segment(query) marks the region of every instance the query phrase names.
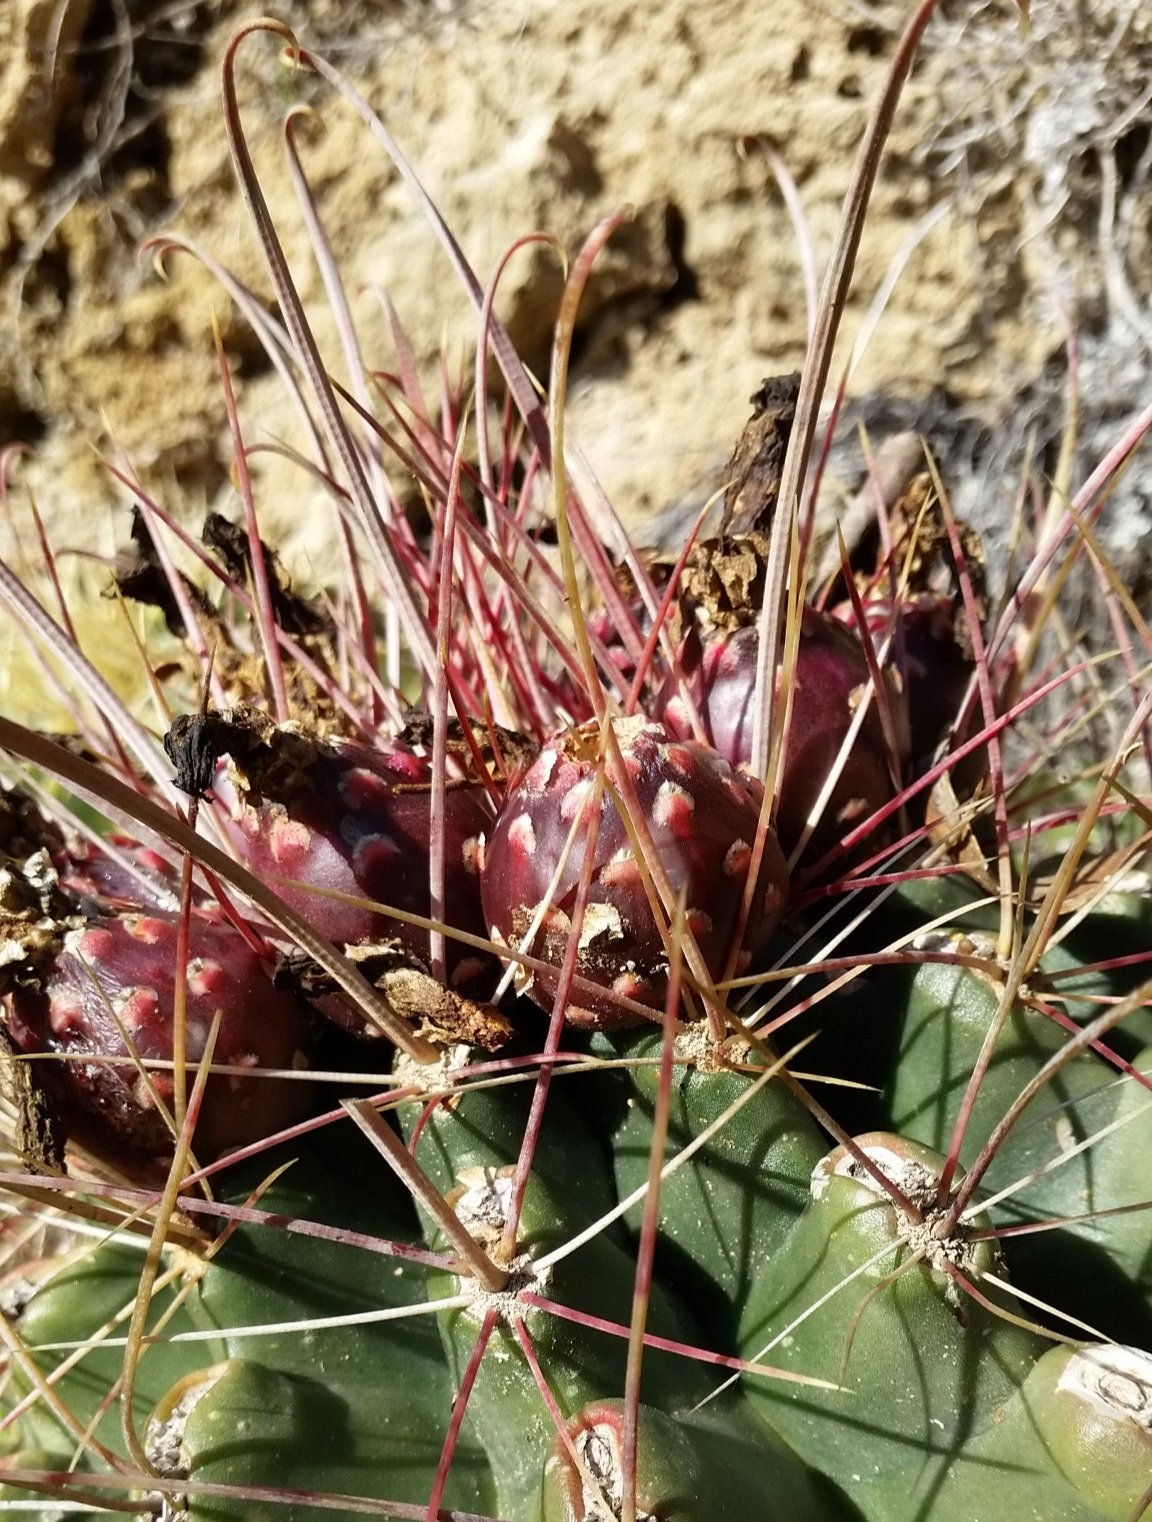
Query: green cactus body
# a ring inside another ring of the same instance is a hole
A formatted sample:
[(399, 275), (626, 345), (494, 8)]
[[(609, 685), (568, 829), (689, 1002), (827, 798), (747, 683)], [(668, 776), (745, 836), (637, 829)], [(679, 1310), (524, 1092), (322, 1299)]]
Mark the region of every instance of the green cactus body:
[[(1053, 988), (1068, 998), (1068, 1013), (1082, 1023), (1099, 1012), (1099, 1005), (1080, 1002), (1076, 994), (1124, 995), (1152, 975), (1152, 915), (1147, 874), (1138, 874), (1127, 880), (1135, 885), (1107, 893), (1062, 942), (1045, 956), (1041, 965), (1050, 973), (1059, 972), (1063, 975), (1053, 980)], [(1109, 1044), (1123, 1056), (1131, 1057), (1138, 1048), (1152, 1046), (1152, 1007), (1144, 1005), (1131, 1012), (1109, 1035)], [(1125, 958), (1132, 959), (1127, 966), (1101, 971), (1093, 965)], [(1077, 976), (1067, 976), (1077, 965), (1085, 969)]]
[[(1076, 1215), (1113, 1210), (1146, 1197), (1147, 1159), (1152, 1151), (1152, 1090), (1131, 1079), (1122, 1081), (1114, 1068), (1089, 1051), (1070, 1060), (1027, 1108), (1003, 1142), (982, 1183), (992, 1194), (1021, 1180), (1025, 1184), (993, 1208), (992, 1221), (1008, 1227), (1049, 1220), (1065, 1221), (1057, 1230), (1014, 1237), (1008, 1246), (1018, 1276), (1043, 1294), (1088, 1319), (1109, 1336), (1145, 1337), (1152, 1332), (1152, 1212), (1134, 1210), (1077, 1221)], [(901, 1043), (888, 1098), (891, 1125), (905, 1135), (938, 1149), (946, 1148), (982, 1043), (998, 1006), (999, 988), (990, 977), (969, 967), (925, 963), (912, 980)], [(970, 1164), (1007, 1109), (1044, 1063), (1062, 1049), (1068, 1034), (1043, 1013), (1017, 1003), (1002, 1028), (973, 1109), (959, 1157)], [(1136, 1071), (1152, 1072), (1152, 1051), (1136, 1056)], [(1107, 1127), (1114, 1129), (1077, 1154), (1076, 1147)]]
[(887, 892), (877, 910), (877, 918), (885, 930), (895, 935), (921, 931), (925, 925), (937, 922), (942, 926), (971, 934), (977, 932), (994, 933), (998, 926), (999, 910), (996, 901), (988, 902), (989, 894), (981, 892), (974, 881), (965, 873), (952, 870), (938, 870), (931, 875), (910, 879), (897, 885)]
[[(460, 1089), (432, 1110), (415, 1143), (416, 1160), (445, 1195), (457, 1187), (462, 1170), (503, 1168), (516, 1163), (530, 1110), (524, 1085), (484, 1087), (480, 1084)], [(548, 1098), (539, 1145), (533, 1158), (533, 1173), (541, 1185), (564, 1198), (566, 1214), (591, 1222), (607, 1212), (617, 1203), (607, 1138), (577, 1110), (554, 1083)], [(404, 1104), (397, 1113), (401, 1130), (408, 1139), (414, 1135), (426, 1107), (423, 1099)], [(548, 1232), (550, 1239), (560, 1240), (555, 1229)]]
[(1053, 1348), (1038, 1361), (1022, 1387), (946, 1467), (917, 1489), (914, 1516), (940, 1522), (1050, 1522), (1131, 1522), (1152, 1480), (1152, 1359), (1132, 1348), (1092, 1346), (1084, 1349)]
[[(430, 1493), (440, 1455), (443, 1413), (452, 1398), (449, 1376), (435, 1326), (422, 1316), (262, 1335), (247, 1328), (408, 1308), (425, 1300), (425, 1268), (346, 1244), (260, 1225), (241, 1225), (201, 1279), (194, 1309), (201, 1326), (218, 1328), (229, 1364), (193, 1407), (184, 1442), (193, 1479), (424, 1502)], [(306, 1151), (259, 1200), (262, 1210), (406, 1243), (419, 1235), (409, 1199), (394, 1181), (376, 1178), (372, 1189), (344, 1188), (347, 1168), (374, 1168), (358, 1139), (344, 1136), (340, 1160)], [(448, 1503), (480, 1512), (491, 1509), (494, 1489), (484, 1456), (466, 1425), (449, 1482)], [(190, 1519), (261, 1518), (250, 1502), (199, 1501), (192, 1495)], [(239, 1203), (270, 1170), (265, 1160), (229, 1180), (227, 1198)], [(326, 1514), (300, 1503), (288, 1511), (294, 1522)], [(283, 1505), (269, 1505), (268, 1519), (285, 1516)], [(268, 1417), (255, 1417), (266, 1402)]]
[[(318, 1522), (332, 1515), (332, 1508), (309, 1504), (306, 1492), (347, 1498), (348, 1514), (354, 1514), (357, 1499), (407, 1499), (412, 1505), (425, 1501), (432, 1487), (440, 1451), (442, 1400), (446, 1398), (447, 1374), (435, 1338), (427, 1347), (420, 1336), (386, 1340), (376, 1335), (367, 1342), (365, 1362), (356, 1370), (348, 1353), (339, 1372), (328, 1367), (316, 1376), (286, 1372), (249, 1359), (234, 1359), (205, 1373), (202, 1387), (190, 1386), (191, 1409), (183, 1416), (178, 1406), (180, 1455), (192, 1482), (186, 1504), (189, 1522)], [(487, 1512), (492, 1509), (493, 1488), (485, 1458), (466, 1431), (453, 1466), (447, 1492), (456, 1505)], [(247, 1487), (281, 1494), (230, 1499), (196, 1493), (195, 1484)]]
[[(660, 1195), (661, 1250), (669, 1272), (692, 1286), (702, 1314), (717, 1331), (729, 1337), (751, 1288), (769, 1266), (779, 1244), (807, 1201), (810, 1174), (826, 1147), (800, 1101), (779, 1082), (771, 1079), (700, 1148), (662, 1181)], [(631, 1092), (612, 1140), (618, 1193), (624, 1198), (647, 1181), (661, 1042), (660, 1035), (645, 1031), (598, 1038), (601, 1047), (640, 1062), (628, 1070)], [(674, 1068), (666, 1156), (670, 1161), (743, 1097), (756, 1075), (724, 1066), (689, 1061)]]
[[(72, 1354), (62, 1351), (37, 1351), (42, 1345), (78, 1341), (94, 1336), (114, 1318), (121, 1318), (108, 1335), (114, 1341), (124, 1337), (128, 1325), (123, 1313), (131, 1308), (137, 1296), (144, 1245), (112, 1242), (58, 1272), (36, 1292), (17, 1317), (16, 1326), (39, 1367), (46, 1375)], [(57, 1394), (85, 1427), (92, 1423), (120, 1378), (123, 1364), (122, 1346), (97, 1344), (56, 1382)], [(192, 1344), (158, 1343), (145, 1350), (138, 1367), (133, 1410), (138, 1430), (142, 1429), (152, 1410), (170, 1385), (211, 1359), (222, 1355), (224, 1345), (216, 1343), (214, 1351)], [(153, 1331), (162, 1323), (166, 1334), (194, 1329), (187, 1306), (173, 1308), (173, 1289), (165, 1289), (156, 1294), (147, 1327)], [(56, 1421), (41, 1406), (34, 1406), (21, 1425), (41, 1447), (58, 1450), (61, 1434)], [(113, 1399), (94, 1427), (96, 1437), (114, 1452), (124, 1454), (119, 1401)]]
[[(925, 1258), (896, 1273), (918, 1245), (929, 1258), (946, 1251), (970, 1280), (995, 1264), (995, 1252), (987, 1242), (941, 1243), (909, 1226), (874, 1179), (842, 1149), (836, 1149), (814, 1172), (811, 1202), (779, 1249), (777, 1269), (754, 1287), (738, 1334), (741, 1354), (841, 1383), (842, 1391), (798, 1390), (750, 1377), (745, 1384), (755, 1409), (812, 1465), (840, 1486), (871, 1522), (897, 1522), (919, 1516), (909, 1505), (909, 1473), (918, 1481), (937, 1472), (1022, 1383), (1041, 1345), (1039, 1339), (995, 1318)], [(923, 1201), (933, 1198), (940, 1160), (925, 1149), (878, 1132), (857, 1140), (884, 1173)]]
[[(10, 1508), (18, 1516), (17, 1504), (26, 1516), (30, 1504), (28, 1487), (17, 1483), (5, 1483), (5, 1472), (49, 1472), (82, 1486), (87, 1470), (82, 1466), (78, 1469), (73, 1465), (73, 1454), (55, 1447), (18, 1449), (0, 1461), (0, 1513)], [(36, 1513), (38, 1522), (97, 1522), (108, 1515), (107, 1511), (87, 1510), (72, 1504), (67, 1511), (56, 1508), (48, 1495), (42, 1493), (41, 1510)]]
[[(134, 1409), (137, 1429), (162, 1470), (170, 1464), (195, 1481), (425, 1502), (431, 1489), (440, 1451), (441, 1414), (451, 1398), (448, 1372), (435, 1328), (426, 1317), (260, 1335), (248, 1328), (410, 1306), (424, 1300), (424, 1271), (360, 1248), (263, 1225), (243, 1224), (195, 1278), (184, 1306), (164, 1327), (164, 1335), (215, 1330), (210, 1340), (157, 1342), (145, 1349), (137, 1372)], [(113, 1244), (103, 1247), (37, 1292), (19, 1319), (19, 1332), (31, 1346), (84, 1336), (132, 1302), (139, 1285), (142, 1250)], [(288, 1220), (319, 1221), (390, 1240), (412, 1240), (417, 1227), (409, 1202), (397, 1186), (369, 1191), (340, 1189), (334, 1170), (309, 1148), (261, 1197), (259, 1206)], [(80, 1420), (89, 1421), (120, 1375), (124, 1352), (112, 1347), (91, 1352), (60, 1383), (60, 1394)], [(290, 1519), (294, 1522), (332, 1514), (309, 1506), (197, 1497), (194, 1488), (187, 1502), (188, 1519)], [(493, 1490), (485, 1459), (466, 1427), (447, 1492), (452, 1503), (476, 1511), (490, 1510)], [(223, 1199), (240, 1205), (271, 1171), (264, 1161), (232, 1175)], [(122, 1452), (119, 1406), (114, 1401), (95, 1429), (99, 1438)], [(171, 1300), (171, 1290), (157, 1296), (152, 1326)], [(44, 1368), (65, 1355), (43, 1355)]]
[[(529, 1179), (521, 1214), (510, 1290), (471, 1394), (469, 1410), (488, 1455), (497, 1488), (497, 1514), (511, 1522), (532, 1522), (538, 1506), (542, 1470), (556, 1431), (510, 1322), (521, 1319), (560, 1411), (567, 1417), (589, 1402), (619, 1393), (625, 1380), (626, 1340), (585, 1327), (514, 1300), (518, 1286), (581, 1313), (628, 1325), (636, 1270), (633, 1260), (612, 1235), (601, 1232), (536, 1278), (531, 1262), (561, 1245), (615, 1206), (616, 1198), (601, 1141), (558, 1096), (550, 1097), (545, 1129), (535, 1154), (541, 1166)], [(502, 1232), (514, 1164), (523, 1130), (525, 1107), (506, 1091), (477, 1089), (433, 1111), (415, 1146), (416, 1159), (448, 1194), (463, 1222), (492, 1250)], [(704, 1397), (710, 1386), (704, 1373), (688, 1359), (649, 1349), (644, 1362), (644, 1399), (662, 1407), (680, 1408)], [(438, 1312), (450, 1368), (458, 1386), (472, 1354), (484, 1310), (494, 1302), (482, 1296), (469, 1309)], [(654, 1286), (646, 1327), (650, 1332), (692, 1343), (700, 1342), (692, 1322), (659, 1283)], [(434, 1298), (456, 1294), (466, 1281), (434, 1272), (428, 1275), (428, 1294)], [(443, 1249), (446, 1244), (433, 1229), (429, 1244)]]

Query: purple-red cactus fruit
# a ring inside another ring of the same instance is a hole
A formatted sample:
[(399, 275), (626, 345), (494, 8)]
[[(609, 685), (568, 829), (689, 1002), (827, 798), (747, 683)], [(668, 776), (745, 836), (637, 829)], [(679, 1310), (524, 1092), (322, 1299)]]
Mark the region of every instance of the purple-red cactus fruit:
[[(270, 881), (280, 895), (332, 941), (349, 946), (397, 939), (427, 965), (430, 955), (430, 932), (369, 907), (325, 895), (335, 893), (431, 918), (430, 857), (432, 834), (432, 769), (428, 760), (396, 744), (374, 749), (345, 740), (312, 745), (299, 768), (281, 770), (274, 784), (260, 776), (254, 783), (236, 763), (221, 769), (213, 791), (231, 810), (237, 852), (254, 873)], [(443, 919), (451, 927), (480, 936), (485, 934), (478, 879), (479, 840), (491, 826), (492, 810), (480, 782), (448, 780), (442, 823), (445, 861)], [(444, 943), (449, 984), (460, 991), (470, 991), (492, 961), (450, 937)]]
[[(773, 835), (766, 840), (752, 905), (739, 946), (732, 953), (759, 819), (762, 791), (758, 783), (740, 774), (710, 747), (673, 738), (661, 724), (636, 718), (616, 720), (614, 731), (642, 819), (673, 892), (685, 894), (688, 924), (713, 979), (744, 969), (770, 936), (787, 896), (787, 870)], [(545, 1005), (554, 997), (570, 936), (591, 821), (585, 815), (557, 884), (551, 886), (573, 824), (593, 790), (600, 726), (592, 721), (552, 738), (509, 793), (483, 853), (482, 885), (484, 908), (492, 937), (548, 963), (551, 970), (535, 974), (534, 996)], [(625, 825), (608, 789), (601, 799), (590, 886), (579, 934), (576, 974), (606, 990), (602, 996), (584, 989), (573, 990), (567, 1014), (572, 1023), (602, 1027), (635, 1022), (612, 995), (661, 1008), (667, 990), (668, 956)], [(537, 934), (524, 944), (545, 903)]]
[[(776, 826), (781, 845), (789, 855), (795, 849), (839, 753), (870, 680), (868, 661), (856, 635), (836, 618), (805, 607), (794, 671), (791, 715), (779, 782)], [(752, 625), (732, 632), (691, 633), (680, 655), (687, 691), (711, 743), (733, 766), (751, 761), (758, 630)], [(892, 800), (893, 780), (877, 695), (874, 696), (801, 861), (816, 862), (857, 824)], [(670, 679), (657, 702), (657, 712), (671, 733), (686, 738), (693, 733), (690, 709), (680, 683)], [(897, 719), (902, 721), (902, 699), (891, 687), (886, 698)]]
[[(151, 1069), (146, 1080), (128, 1047), (142, 1060), (172, 1061), (179, 916), (140, 913), (102, 916), (85, 927), (64, 932), (60, 949), (37, 969), (36, 982), (16, 983), (6, 997), (5, 1028), (18, 1051), (62, 1054), (64, 1060), (36, 1063), (67, 1132), (90, 1152), (130, 1175), (153, 1175), (173, 1152), (173, 1136), (148, 1086), (171, 1112), (174, 1090), (171, 1070)], [(275, 990), (260, 959), (236, 929), (192, 914), (187, 975), (185, 1054), (189, 1093), (217, 1011), (222, 1015), (212, 1061), (256, 1074), (260, 1069), (307, 1070), (312, 1022), (293, 998)], [(312, 1085), (305, 1079), (213, 1074), (208, 1081), (192, 1145), (201, 1163), (293, 1124), (307, 1113)]]
[[(626, 694), (636, 677), (636, 663), (633, 655), (620, 633), (619, 626), (607, 609), (597, 609), (585, 615), (588, 634), (602, 647), (604, 660), (598, 662), (607, 684), (615, 690)], [(561, 675), (556, 686), (556, 695), (567, 712), (582, 720), (591, 714), (592, 708), (586, 686), (566, 670)], [(629, 608), (632, 625), (644, 639), (651, 623), (646, 607), (639, 599), (633, 599)]]
[[(65, 851), (54, 854), (53, 863), (59, 875), (61, 888), (80, 899), (89, 901), (103, 911), (114, 909), (142, 909), (172, 912), (179, 906), (181, 885), (179, 872), (156, 851), (120, 835), (111, 835), (107, 843), (110, 850), (83, 840), (70, 840)], [(194, 902), (199, 891), (193, 884)]]
[[(612, 615), (606, 609), (597, 609), (587, 615), (586, 620), (589, 634), (599, 640), (611, 662), (620, 685), (626, 690), (636, 675), (636, 663), (626, 644)], [(651, 626), (651, 617), (641, 597), (635, 596), (628, 601), (628, 611), (632, 628), (636, 630), (642, 639), (646, 639)]]
[[(907, 703), (911, 759), (917, 768), (923, 768), (956, 721), (974, 669), (974, 661), (957, 644), (952, 599), (929, 591), (910, 598), (901, 605), (890, 648), (890, 660), (902, 670)], [(870, 599), (863, 608), (871, 637), (878, 645), (892, 627), (891, 602)], [(848, 624), (857, 622), (850, 604), (836, 611)]]

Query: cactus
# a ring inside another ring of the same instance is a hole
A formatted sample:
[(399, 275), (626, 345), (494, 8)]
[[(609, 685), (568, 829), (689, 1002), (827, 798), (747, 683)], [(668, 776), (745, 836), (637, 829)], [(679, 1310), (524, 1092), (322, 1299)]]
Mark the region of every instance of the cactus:
[[(122, 581), (125, 597), (148, 590), (184, 643), (151, 673), (174, 721), (164, 732), (103, 683), (74, 636), (2, 565), (0, 596), (83, 692), (69, 745), (0, 717), (11, 782), (0, 801), (6, 1263), (0, 1500), (55, 1514), (315, 1521), (331, 1514), (569, 1522), (759, 1516), (875, 1522), (1133, 1522), (1152, 1502), (1152, 982), (1149, 975), (1147, 629), (1099, 561), (1118, 652), (1086, 672), (1045, 629), (1054, 556), (1072, 557), (1139, 431), (1119, 440), (987, 622), (971, 534), (952, 521), (943, 478), (891, 506), (893, 523), (923, 523), (927, 491), (939, 500), (932, 554), (948, 541), (952, 594), (901, 581), (921, 546), (903, 530), (806, 606), (790, 566), (814, 415), (879, 141), (931, 3), (918, 10), (869, 137), (779, 477), (735, 494), (724, 541), (662, 566), (590, 517), (594, 486), (565, 472), (564, 389), (575, 312), (592, 264), (620, 218), (602, 223), (574, 261), (559, 317), (549, 402), (543, 407), (433, 205), (420, 199), (476, 304), (509, 401), (503, 425), (488, 410), (483, 365), (473, 435), (459, 394), (433, 409), (407, 377), (408, 440), (331, 382), (276, 240), (235, 107), (236, 39), (224, 62), (225, 121), (280, 304), (275, 319), (230, 284), (264, 342), (295, 354), (317, 436), (316, 474), (339, 495), (353, 572), (321, 608), (289, 593), (258, 531), (255, 488), (239, 468), (247, 530), (212, 527), (199, 547), (136, 479), (137, 551), (156, 574)], [(435, 531), (422, 543), (375, 469), (384, 441), (419, 481)], [(742, 565), (725, 583), (731, 616), (718, 634), (701, 620), (701, 585)], [(194, 547), (215, 595), (181, 578), (170, 549)], [(1107, 692), (1108, 741), (1094, 730), (1098, 692)], [(329, 64), (297, 59), (349, 94)], [(530, 524), (555, 529), (554, 560)]]

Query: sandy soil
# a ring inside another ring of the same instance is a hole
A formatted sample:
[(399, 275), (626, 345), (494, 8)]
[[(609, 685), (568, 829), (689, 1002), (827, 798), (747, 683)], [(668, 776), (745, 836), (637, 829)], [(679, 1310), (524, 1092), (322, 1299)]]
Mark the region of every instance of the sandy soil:
[[(570, 394), (572, 424), (614, 502), (636, 523), (706, 494), (728, 454), (760, 377), (799, 365), (807, 334), (803, 244), (822, 269), (862, 128), (907, 7), (863, 0), (669, 0), (639, 8), (613, 1), (295, 0), (283, 14), (353, 79), (397, 137), (485, 283), (516, 238), (546, 230), (569, 252), (614, 207), (634, 210), (599, 266), (583, 308)], [(138, 250), (144, 239), (180, 232), (263, 295), (268, 284), (232, 175), (219, 104), (218, 71), (229, 33), (256, 10), (227, 1), (4, 0), (0, 23), (0, 440), (36, 446), (22, 470), (60, 540), (105, 551), (125, 538), (126, 507), (99, 456), (125, 456), (173, 511), (195, 522), (208, 504), (235, 504), (211, 323), (221, 323), (249, 439), (291, 435), (282, 385), (216, 280), (186, 253), (165, 260), (165, 280)], [(974, 480), (989, 459), (1010, 480), (1030, 426), (1044, 443), (1059, 436), (1067, 331), (1079, 331), (1087, 397), (1085, 448), (1114, 437), (1147, 383), (1152, 282), (1148, 78), (1152, 76), (1152, 12), (1130, 0), (1108, 0), (1085, 11), (1071, 0), (1035, 1), (1032, 35), (1022, 36), (1013, 4), (951, 5), (933, 24), (900, 111), (863, 244), (841, 367), (886, 282), (896, 283), (850, 377), (859, 412), (878, 428), (911, 419), (929, 430)], [(352, 112), (316, 80), (285, 69), (274, 38), (245, 42), (237, 63), (245, 124), (274, 216), (333, 368), (341, 366), (324, 292), (285, 165), (281, 121), (293, 103), (313, 107), (295, 137), (373, 369), (394, 369), (398, 358), (382, 302), (395, 306), (422, 373), (434, 385), (440, 352), (464, 364), (475, 321), (407, 186)], [(537, 243), (514, 253), (496, 305), (523, 354), (543, 374), (561, 280), (555, 247)], [(331, 535), (297, 470), (265, 464), (260, 509), (299, 570), (328, 571)], [(1128, 538), (1141, 545), (1152, 509), (1147, 474), (1125, 509)], [(774, 163), (793, 180), (807, 231), (798, 236)]]

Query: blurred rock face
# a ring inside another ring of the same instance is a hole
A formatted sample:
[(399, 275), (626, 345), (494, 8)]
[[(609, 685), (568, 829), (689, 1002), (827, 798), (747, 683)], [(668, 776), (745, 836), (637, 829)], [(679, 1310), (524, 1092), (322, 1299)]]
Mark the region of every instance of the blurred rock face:
[[(630, 12), (609, 0), (550, 4), (300, 4), (280, 11), (349, 74), (391, 127), (486, 283), (517, 236), (545, 228), (573, 249), (604, 212), (627, 202), (637, 211), (601, 260), (582, 310), (571, 398), (572, 425), (613, 501), (630, 522), (708, 496), (762, 375), (794, 368), (804, 354), (806, 311), (797, 236), (765, 150), (773, 145), (799, 188), (819, 269), (825, 260), (858, 140), (905, 13), (901, 4), (815, 9), (799, 0), (763, 7), (681, 0)], [(241, 6), (138, 4), (123, 36), (106, 4), (69, 4), (62, 30), (52, 0), (12, 0), (0, 22), (0, 266), (11, 322), (0, 331), (0, 441), (36, 441), (44, 512), (123, 539), (109, 512), (115, 496), (89, 447), (115, 439), (179, 514), (226, 498), (229, 449), (210, 334), (213, 313), (222, 321), (250, 436), (291, 427), (278, 378), (214, 281), (188, 256), (171, 256), (166, 285), (133, 252), (147, 234), (180, 228), (265, 295), (263, 269), (235, 192), (218, 105), (217, 64)], [(1066, 339), (1060, 305), (1108, 353), (1148, 317), (1148, 103), (1139, 109), (1152, 51), (1152, 22), (1135, 14), (1114, 44), (1120, 0), (1083, 11), (1066, 0), (1038, 10), (1026, 39), (1011, 4), (983, 5), (935, 23), (902, 106), (862, 250), (848, 340), (889, 272), (908, 260), (852, 379), (853, 395), (900, 406), (944, 389), (977, 425), (1000, 418)], [(390, 370), (397, 358), (379, 296), (388, 294), (430, 379), (444, 338), (451, 365), (465, 364), (475, 321), (408, 190), (359, 122), (316, 79), (286, 72), (275, 39), (252, 38), (241, 51), (239, 75), (245, 126), (293, 268), (336, 373), (343, 373), (327, 304), (284, 165), (280, 121), (294, 101), (316, 105), (326, 128), (295, 133), (361, 330), (366, 365)], [(561, 278), (553, 251), (536, 244), (516, 253), (502, 279), (497, 308), (528, 361), (543, 374)], [(300, 511), (300, 495), (316, 488), (282, 460), (262, 461), (262, 518), (271, 537), (292, 533), (297, 566), (322, 578), (334, 564), (330, 514)], [(1100, 262), (1100, 206), (1113, 206), (1108, 280)]]

